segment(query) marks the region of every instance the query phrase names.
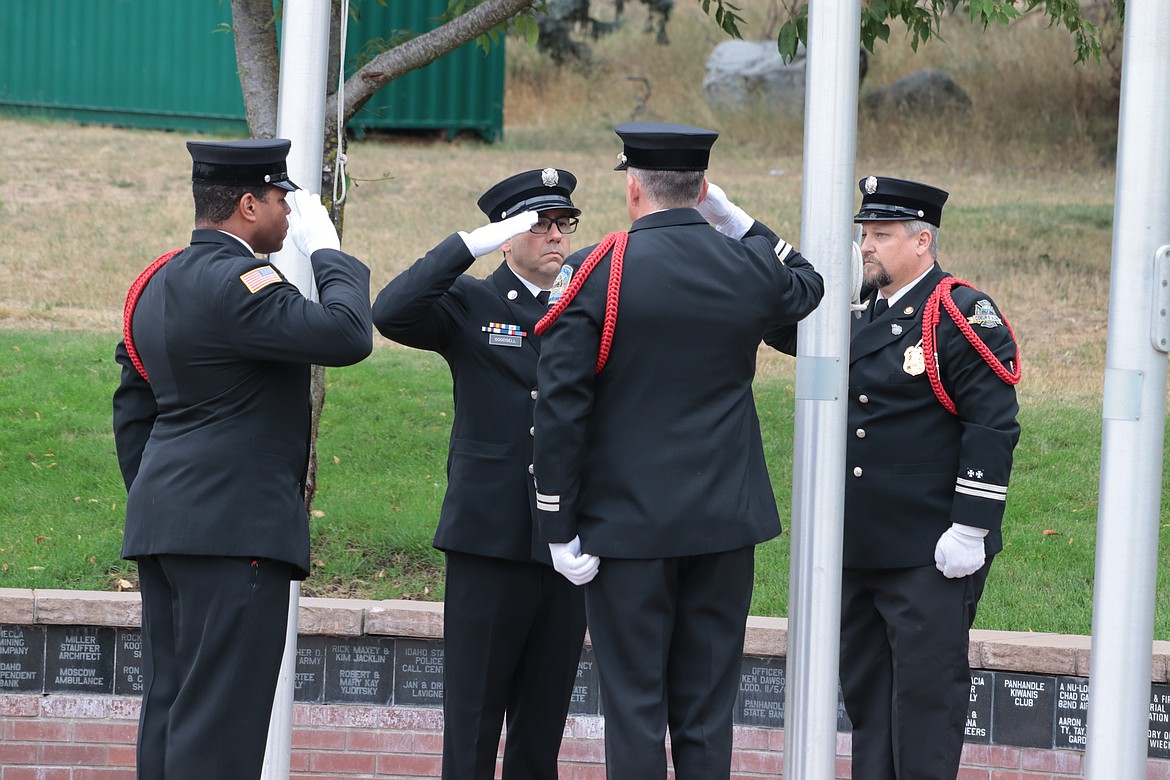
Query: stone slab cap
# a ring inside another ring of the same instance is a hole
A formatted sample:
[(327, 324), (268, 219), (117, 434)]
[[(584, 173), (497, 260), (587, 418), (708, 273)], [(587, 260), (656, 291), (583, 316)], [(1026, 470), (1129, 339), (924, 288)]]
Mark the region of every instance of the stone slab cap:
[(366, 634), (377, 635), (400, 636), (422, 638), (443, 638), (443, 607), (442, 603), (398, 600), (386, 600), (372, 603), (366, 614)]
[(140, 594), (135, 592), (111, 592), (67, 590), (35, 590), (35, 623), (49, 625), (81, 625), (135, 628), (141, 626), (141, 607)]
[(298, 602), (298, 634), (306, 635), (360, 636), (364, 632), (366, 611), (373, 605), (380, 603), (375, 601), (327, 598), (300, 598)]
[(35, 618), (35, 592), (30, 589), (0, 588), (0, 624), (17, 625), (29, 625), (33, 623)]
[(1092, 637), (1087, 636), (1044, 633), (993, 631), (971, 631), (970, 655), (972, 668), (1087, 677), (1089, 672), (1089, 657)]
[(744, 654), (748, 655), (766, 657), (770, 656), (787, 657), (787, 618), (748, 616), (745, 635)]

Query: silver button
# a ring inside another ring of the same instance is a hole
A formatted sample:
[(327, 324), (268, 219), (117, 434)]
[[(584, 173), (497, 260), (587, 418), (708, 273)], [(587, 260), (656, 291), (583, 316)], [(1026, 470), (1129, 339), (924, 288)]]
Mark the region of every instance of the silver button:
[(515, 290), (510, 290), (507, 294), (507, 298), (510, 300), (516, 300), (518, 297), (518, 292)]
[(862, 427), (856, 430), (855, 434), (857, 438), (862, 439), (866, 437), (866, 432)]
[(536, 389), (532, 389), (530, 393), (531, 399), (536, 400), (538, 396), (538, 390)]
[(853, 472), (854, 477), (861, 477), (863, 474), (863, 469), (860, 467), (854, 467)]
[(534, 474), (534, 466), (535, 465), (531, 464), (528, 467), (528, 472), (530, 475)]
[(864, 394), (858, 395), (858, 401), (863, 404), (867, 404), (869, 401), (868, 396)]
[(534, 431), (535, 431), (534, 427), (530, 427), (529, 431), (529, 435), (532, 436), (534, 436)]

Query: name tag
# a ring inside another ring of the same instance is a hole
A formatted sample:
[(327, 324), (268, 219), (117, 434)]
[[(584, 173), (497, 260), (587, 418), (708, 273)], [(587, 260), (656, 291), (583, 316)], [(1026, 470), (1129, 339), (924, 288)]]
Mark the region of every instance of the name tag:
[(517, 335), (489, 334), (489, 344), (497, 346), (514, 347), (518, 348), (522, 346), (522, 337)]

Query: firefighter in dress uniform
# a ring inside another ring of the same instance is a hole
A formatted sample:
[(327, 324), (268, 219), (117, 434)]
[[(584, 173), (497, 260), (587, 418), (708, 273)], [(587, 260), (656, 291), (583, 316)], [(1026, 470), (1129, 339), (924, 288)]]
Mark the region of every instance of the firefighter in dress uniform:
[[(433, 544), (445, 552), (443, 777), (447, 780), (492, 780), (502, 725), (508, 721), (502, 768), (503, 780), (556, 780), (559, 749), (583, 643), (585, 620), (582, 590), (552, 570), (547, 546), (538, 542), (534, 526), (535, 492), (530, 472), (540, 338), (533, 331), (566, 256), (581, 212), (570, 199), (577, 181), (570, 172), (552, 167), (518, 173), (491, 187), (477, 202), (491, 224), (450, 236), (385, 286), (373, 305), (373, 323), (384, 336), (402, 344), (439, 353), (448, 362), (452, 374), (455, 411), (448, 458), (448, 485)], [(483, 280), (466, 274), (476, 258), (502, 248), (505, 260)]]
[[(137, 744), (137, 776), (142, 780), (256, 780), (260, 777), (271, 710), (285, 643), (291, 580), (308, 576), (310, 540), (304, 486), (310, 446), (310, 366), (344, 366), (364, 359), (372, 349), (368, 270), (359, 260), (341, 252), (337, 233), (319, 198), (295, 187), (286, 174), (287, 139), (261, 139), (235, 142), (190, 142), (196, 226), (189, 247), (159, 258), (134, 282), (125, 307), (124, 338), (114, 351), (122, 376), (113, 398), (113, 422), (118, 461), (128, 490), (123, 556), (137, 561), (142, 601), (144, 691)], [(312, 264), (320, 300), (310, 301), (261, 255), (280, 250), (287, 235)]]
[(585, 579), (586, 608), (600, 680), (608, 780), (659, 780), (666, 777), (665, 735), (669, 728), (674, 771), (678, 780), (716, 780), (730, 776), (733, 712), (738, 688), (746, 620), (752, 592), (755, 545), (779, 534), (781, 527), (766, 465), (751, 388), (760, 338), (771, 324), (798, 322), (818, 305), (824, 290), (820, 274), (792, 247), (738, 209), (713, 230), (704, 217), (705, 173), (717, 132), (668, 123), (632, 122), (614, 128), (622, 141), (630, 229), (572, 256), (566, 266), (567, 288), (538, 329), (544, 329), (536, 411), (535, 471), (539, 527), (558, 569), (576, 581)]
[[(1001, 527), (1015, 446), (1020, 434), (1015, 386), (1020, 377), (1019, 353), (1013, 332), (991, 297), (944, 272), (937, 263), (938, 232), (947, 191), (915, 182), (871, 175), (859, 183), (863, 198), (855, 222), (860, 224), (864, 282), (851, 326), (844, 524), (840, 664), (845, 707), (852, 724), (852, 770), (855, 780), (954, 780), (960, 763), (971, 682), (967, 639), (994, 555), (1003, 549)], [(770, 344), (792, 355), (795, 345), (795, 328), (782, 328), (765, 337)]]

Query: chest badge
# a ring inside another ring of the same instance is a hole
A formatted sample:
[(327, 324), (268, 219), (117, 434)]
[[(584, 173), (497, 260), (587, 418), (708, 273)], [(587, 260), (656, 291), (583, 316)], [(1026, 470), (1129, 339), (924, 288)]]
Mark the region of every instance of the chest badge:
[(925, 360), (921, 342), (907, 348), (904, 354), (903, 371), (910, 376), (917, 376), (925, 373)]
[(891, 334), (897, 336), (902, 334), (903, 330), (901, 325), (894, 322), (891, 326)]

